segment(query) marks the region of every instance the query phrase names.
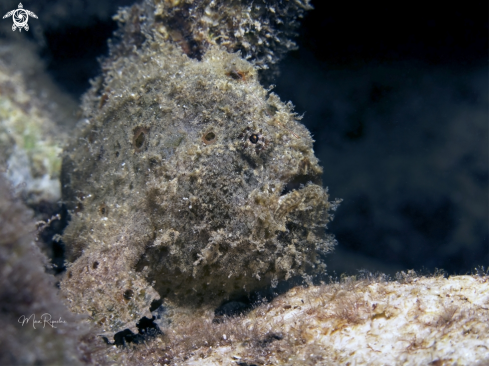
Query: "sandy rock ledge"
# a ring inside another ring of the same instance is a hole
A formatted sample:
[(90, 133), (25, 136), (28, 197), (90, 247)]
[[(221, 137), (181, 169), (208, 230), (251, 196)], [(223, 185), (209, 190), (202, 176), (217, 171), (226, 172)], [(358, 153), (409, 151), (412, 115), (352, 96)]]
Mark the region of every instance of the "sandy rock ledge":
[(352, 278), (344, 279), (338, 283), (307, 288), (297, 287), (278, 297), (269, 304), (262, 305), (243, 317), (218, 322), (209, 314), (180, 314), (170, 328), (165, 330), (165, 334), (143, 347), (139, 345), (131, 352), (114, 347), (109, 357), (125, 364), (132, 364), (137, 360), (144, 360), (146, 364), (199, 365), (489, 365), (489, 276), (418, 277), (413, 271), (401, 274), (396, 282), (388, 282), (381, 278), (356, 280)]

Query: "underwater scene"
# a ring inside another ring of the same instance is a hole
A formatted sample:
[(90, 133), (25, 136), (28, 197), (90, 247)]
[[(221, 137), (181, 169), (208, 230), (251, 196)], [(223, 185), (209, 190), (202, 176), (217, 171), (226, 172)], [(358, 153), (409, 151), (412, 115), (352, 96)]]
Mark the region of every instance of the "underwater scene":
[(0, 326), (0, 365), (489, 365), (489, 130), (488, 9), (467, 4), (454, 8), (417, 3), (330, 3), (317, 0), (64, 0), (23, 2), (3, 0), (0, 27)]

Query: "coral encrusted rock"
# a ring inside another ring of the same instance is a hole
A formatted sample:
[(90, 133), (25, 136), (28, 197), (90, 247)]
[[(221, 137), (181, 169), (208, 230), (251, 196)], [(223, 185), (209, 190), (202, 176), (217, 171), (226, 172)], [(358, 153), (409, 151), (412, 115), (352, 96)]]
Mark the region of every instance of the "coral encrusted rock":
[[(199, 40), (199, 58), (188, 52), (188, 44), (163, 35), (160, 23), (179, 7), (188, 5), (173, 0), (172, 4), (147, 2), (119, 11), (118, 18), (121, 23), (118, 42), (111, 45), (111, 53), (102, 65), (104, 72), (84, 97), (84, 117), (76, 134), (64, 153), (62, 171), (63, 198), (72, 212), (72, 218), (63, 238), (68, 246), (70, 265), (60, 288), (74, 311), (89, 314), (110, 333), (132, 326), (144, 315), (149, 315), (150, 303), (162, 297), (171, 303), (214, 306), (230, 296), (275, 284), (280, 280), (322, 269), (321, 256), (333, 248), (336, 241), (324, 231), (339, 201), (330, 202), (321, 180), (322, 170), (313, 152), (313, 140), (290, 103), (285, 104), (274, 93), (260, 85), (257, 74), (258, 67), (223, 46)], [(200, 28), (188, 29), (189, 24), (166, 22), (166, 32), (193, 32), (183, 38), (196, 41)], [(302, 13), (301, 3), (290, 1), (287, 10)], [(252, 2), (230, 2), (244, 12)], [(255, 20), (258, 24), (269, 24), (264, 16)], [(206, 9), (201, 1), (196, 1), (196, 6)]]
[(43, 65), (36, 54), (34, 45), (24, 40), (0, 40), (0, 173), (4, 173), (10, 183), (19, 193), (25, 203), (32, 207), (44, 203), (56, 203), (61, 197), (61, 192), (59, 179), (61, 164), (61, 146), (67, 139), (66, 127), (74, 119), (70, 116), (76, 108), (76, 103), (67, 96), (63, 95), (48, 77), (43, 69)]

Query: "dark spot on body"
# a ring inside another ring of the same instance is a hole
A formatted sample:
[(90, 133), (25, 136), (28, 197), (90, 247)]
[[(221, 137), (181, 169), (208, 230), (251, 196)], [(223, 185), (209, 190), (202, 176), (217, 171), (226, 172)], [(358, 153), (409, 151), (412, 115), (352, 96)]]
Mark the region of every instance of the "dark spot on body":
[(134, 291), (130, 289), (129, 289), (125, 291), (123, 295), (124, 299), (127, 301), (131, 300), (134, 295)]
[(257, 134), (252, 134), (249, 139), (251, 143), (252, 142), (254, 144), (256, 144), (258, 142), (259, 138)]
[(143, 146), (145, 138), (145, 136), (144, 132), (140, 132), (136, 138), (135, 139), (135, 145), (137, 148), (141, 148)]
[(150, 166), (154, 167), (160, 165), (161, 163), (160, 159), (156, 158), (157, 157), (153, 157), (149, 159), (149, 162)]
[(205, 133), (202, 139), (205, 144), (211, 144), (215, 142), (217, 138), (216, 134), (214, 132), (210, 131)]
[(101, 204), (99, 208), (99, 213), (103, 216), (107, 216), (108, 212), (108, 208), (106, 204), (104, 203), (105, 204)]
[(88, 135), (87, 138), (88, 142), (91, 144), (93, 144), (95, 142), (96, 138), (97, 131), (95, 130), (91, 130)]
[(141, 127), (137, 127), (134, 131), (133, 144), (137, 152), (141, 152), (143, 148), (147, 139), (147, 136), (149, 132), (148, 128)]

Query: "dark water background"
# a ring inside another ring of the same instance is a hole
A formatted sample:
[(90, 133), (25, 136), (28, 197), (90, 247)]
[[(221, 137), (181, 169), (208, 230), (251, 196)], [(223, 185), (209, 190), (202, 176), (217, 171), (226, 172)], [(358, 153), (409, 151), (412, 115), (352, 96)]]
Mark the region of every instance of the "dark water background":
[[(329, 271), (354, 273), (360, 269), (389, 273), (409, 269), (433, 271), (437, 268), (446, 270), (450, 274), (464, 274), (489, 263), (488, 128), (488, 4), (471, 5), (468, 1), (451, 7), (445, 3), (430, 5), (426, 2), (336, 2), (312, 1), (315, 8), (304, 19), (298, 42), (300, 49), (290, 53), (280, 65), (281, 75), (274, 80), (276, 93), (285, 101), (292, 100), (315, 139), (315, 150), (324, 168), (323, 181), (333, 196), (344, 200), (329, 228), (338, 238), (338, 248), (326, 258)], [(24, 8), (34, 11), (40, 18), (29, 22), (31, 30), (25, 35), (39, 44), (42, 57), (50, 74), (65, 91), (78, 99), (89, 86), (88, 80), (100, 73), (97, 58), (107, 52), (107, 40), (117, 26), (111, 18), (119, 5), (129, 5), (133, 1), (81, 0), (23, 2)], [(17, 7), (17, 1), (3, 1), (1, 8), (4, 13)], [(11, 23), (3, 22), (0, 35), (10, 31)]]

